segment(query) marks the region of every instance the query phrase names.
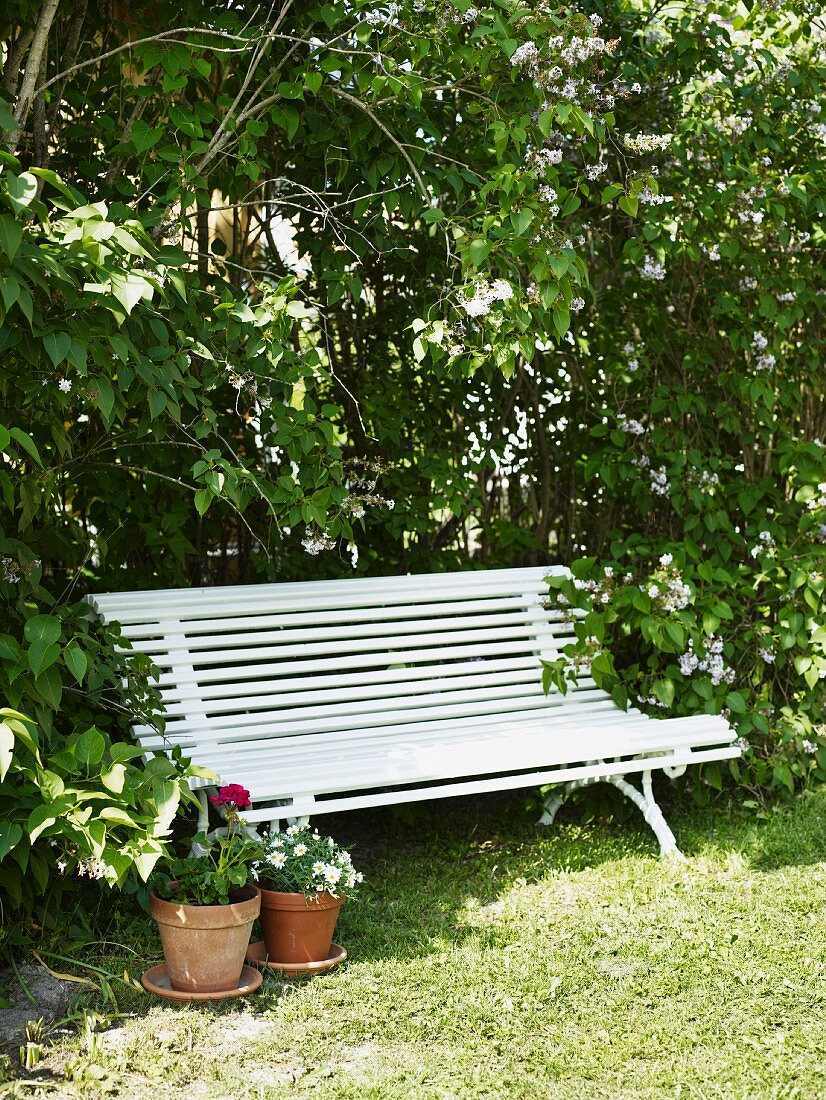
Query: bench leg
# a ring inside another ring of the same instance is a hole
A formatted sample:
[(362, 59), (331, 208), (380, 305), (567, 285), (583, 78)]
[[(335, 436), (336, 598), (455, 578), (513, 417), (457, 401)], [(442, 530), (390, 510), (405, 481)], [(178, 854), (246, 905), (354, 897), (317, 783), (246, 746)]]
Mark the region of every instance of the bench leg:
[(645, 771), (642, 775), (642, 793), (621, 776), (590, 777), (566, 783), (559, 792), (555, 791), (548, 795), (544, 802), (544, 811), (539, 820), (538, 824), (552, 824), (558, 810), (574, 791), (597, 782), (608, 782), (615, 786), (635, 803), (654, 832), (659, 843), (661, 856), (669, 856), (681, 860), (685, 858), (679, 850), (674, 836), (653, 796), (651, 771)]
[[(286, 821), (287, 826), (294, 825), (303, 826), (309, 824), (310, 816), (300, 816), (298, 817), (287, 817), (282, 820)], [(270, 822), (269, 831), (272, 833), (280, 832), (281, 818), (273, 818)]]
[(195, 793), (199, 803), (199, 813), (197, 825), (197, 833), (206, 833), (209, 825), (209, 818), (207, 793), (205, 788), (198, 788)]

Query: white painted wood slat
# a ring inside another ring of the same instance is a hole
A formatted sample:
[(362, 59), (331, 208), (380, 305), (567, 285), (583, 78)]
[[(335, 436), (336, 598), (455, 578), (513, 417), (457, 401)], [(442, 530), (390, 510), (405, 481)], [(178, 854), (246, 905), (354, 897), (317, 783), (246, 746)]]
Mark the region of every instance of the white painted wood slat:
[(136, 593), (113, 593), (88, 597), (92, 607), (108, 622), (120, 622), (125, 640), (155, 661), (167, 713), (166, 736), (139, 726), (135, 734), (147, 752), (179, 745), (227, 781), (248, 785), (255, 799), (297, 805), (354, 806), (431, 797), (436, 783), (439, 794), (532, 785), (549, 773), (585, 776), (589, 767), (614, 767), (616, 775), (654, 757), (674, 763), (702, 752), (715, 760), (737, 755), (733, 731), (718, 717), (657, 720), (633, 710), (624, 713), (586, 677), (567, 695), (541, 692), (541, 658), (552, 659), (574, 638), (573, 620), (545, 608), (546, 576), (561, 569), (549, 567)]

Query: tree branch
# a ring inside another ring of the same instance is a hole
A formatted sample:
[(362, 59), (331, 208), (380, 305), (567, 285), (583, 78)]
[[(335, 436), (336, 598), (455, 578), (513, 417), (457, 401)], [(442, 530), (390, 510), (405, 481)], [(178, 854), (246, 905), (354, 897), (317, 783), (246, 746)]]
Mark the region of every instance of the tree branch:
[(397, 148), (408, 165), (422, 197), (425, 201), (429, 201), (429, 194), (425, 183), (412, 159), (402, 144), (366, 104), (342, 89), (331, 87), (332, 94), (353, 104), (369, 117), (374, 124), (380, 129)]
[(22, 130), (26, 123), (34, 96), (35, 87), (46, 53), (49, 33), (61, 0), (44, 0), (40, 12), (32, 41), (14, 114), (17, 126), (7, 135), (7, 145), (10, 153), (15, 153)]

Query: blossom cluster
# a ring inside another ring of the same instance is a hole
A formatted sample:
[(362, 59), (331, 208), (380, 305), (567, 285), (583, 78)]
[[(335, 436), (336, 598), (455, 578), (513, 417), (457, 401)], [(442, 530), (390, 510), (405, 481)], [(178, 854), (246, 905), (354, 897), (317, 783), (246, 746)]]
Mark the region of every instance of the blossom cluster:
[(768, 340), (762, 332), (755, 332), (752, 337), (751, 344), (753, 349), (757, 354), (755, 361), (755, 368), (760, 371), (765, 371), (770, 370), (775, 366), (776, 360), (774, 355), (765, 351), (768, 345)]
[(714, 687), (722, 683), (731, 684), (735, 678), (735, 670), (726, 664), (723, 655), (723, 639), (713, 634), (706, 643), (704, 656), (699, 655), (694, 649), (693, 643), (690, 639), (687, 652), (679, 656), (679, 666), (681, 674), (685, 677), (689, 677), (696, 671), (704, 672), (708, 674)]
[(324, 551), (332, 549), (335, 545), (335, 540), (325, 531), (308, 527), (307, 532), (301, 543), (306, 553), (315, 556)]
[(671, 612), (682, 610), (689, 604), (692, 594), (691, 588), (683, 579), (678, 568), (673, 562), (673, 556), (669, 553), (665, 553), (659, 559), (659, 568), (652, 574), (652, 582), (646, 590), (649, 597), (655, 605), (662, 611)]
[(622, 350), (626, 357), (626, 366), (629, 371), (634, 372), (638, 370), (640, 365), (639, 357), (642, 351), (642, 347), (630, 342), (626, 342), (623, 346)]
[(580, 106), (612, 108), (615, 102), (615, 93), (620, 89), (620, 82), (615, 80), (610, 83), (611, 91), (600, 86), (576, 72), (584, 68), (590, 72), (605, 56), (613, 52), (618, 44), (617, 40), (607, 40), (599, 35), (598, 29), (602, 21), (598, 15), (592, 15), (582, 27), (582, 32), (567, 36), (560, 34), (549, 37), (545, 43), (540, 45), (531, 40), (517, 47), (512, 54), (510, 60), (513, 67), (523, 69), (546, 98), (548, 108), (562, 98)]
[(17, 584), (21, 578), (18, 562), (14, 559), (8, 556), (3, 556), (0, 560), (0, 574), (3, 580), (11, 584)]
[(491, 282), (481, 279), (474, 284), (472, 296), (468, 296), (465, 292), (460, 292), (458, 299), (458, 304), (470, 318), (488, 315), (494, 303), (507, 301), (514, 296), (513, 288), (506, 280), (496, 279)]
[(671, 142), (672, 138), (668, 135), (626, 135), (623, 140), (624, 147), (632, 152), (639, 153), (646, 153), (660, 151), (667, 149)]
[(663, 264), (659, 261), (650, 256), (646, 256), (643, 261), (642, 265), (638, 266), (637, 270), (642, 277), (656, 281), (661, 281), (665, 278), (666, 270)]
[(750, 551), (752, 557), (757, 558), (763, 556), (772, 556), (772, 552), (776, 547), (776, 543), (771, 533), (767, 530), (761, 530), (758, 535), (758, 542)]
[[(95, 857), (86, 857), (78, 861), (77, 868), (77, 872), (80, 877), (87, 877), (98, 880), (105, 879), (115, 879), (117, 875), (113, 868), (107, 864), (102, 859)], [(64, 871), (66, 863), (62, 861)]]
[(284, 832), (274, 832), (263, 838), (263, 858), (250, 866), (253, 878), (277, 890), (312, 895), (327, 892), (336, 898), (341, 891), (351, 895), (363, 880), (363, 874), (355, 870), (350, 854), (337, 846), (332, 837), (323, 837), (306, 823), (290, 825)]

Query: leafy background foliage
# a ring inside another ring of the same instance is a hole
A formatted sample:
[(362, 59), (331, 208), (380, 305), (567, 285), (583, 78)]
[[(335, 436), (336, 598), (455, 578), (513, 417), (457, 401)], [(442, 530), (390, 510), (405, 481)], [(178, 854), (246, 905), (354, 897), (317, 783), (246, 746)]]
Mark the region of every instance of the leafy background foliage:
[[(0, 13), (3, 52), (0, 175), (0, 594), (7, 612), (0, 642), (0, 682), (13, 722), (15, 768), (58, 774), (67, 790), (95, 780), (99, 802), (141, 816), (136, 832), (112, 832), (111, 850), (161, 840), (164, 801), (125, 804), (104, 782), (131, 717), (155, 709), (147, 668), (115, 651), (116, 637), (87, 618), (84, 591), (585, 559), (564, 597), (584, 611), (581, 645), (551, 672), (561, 686), (577, 662), (617, 694), (656, 711), (727, 710), (752, 746), (735, 777), (756, 790), (822, 778), (824, 461), (823, 334), (822, 17), (806, 5), (595, 3), (586, 13), (507, 2), (325, 3), (234, 11), (210, 2), (103, 4), (18, 0)], [(61, 818), (39, 831), (34, 789), (1, 815), (2, 873), (29, 850), (51, 868)], [(679, 670), (690, 639), (699, 655), (719, 636), (735, 680), (714, 685)], [(690, 594), (684, 607), (667, 611), (647, 594), (669, 552)], [(94, 726), (105, 745), (95, 764), (66, 758)], [(99, 836), (74, 832), (78, 858), (102, 858)], [(574, 40), (585, 44), (558, 79), (552, 72)], [(634, 583), (605, 586), (605, 565)], [(181, 763), (164, 780), (184, 788)], [(117, 690), (128, 667), (131, 697)], [(143, 790), (136, 763), (129, 791)]]

